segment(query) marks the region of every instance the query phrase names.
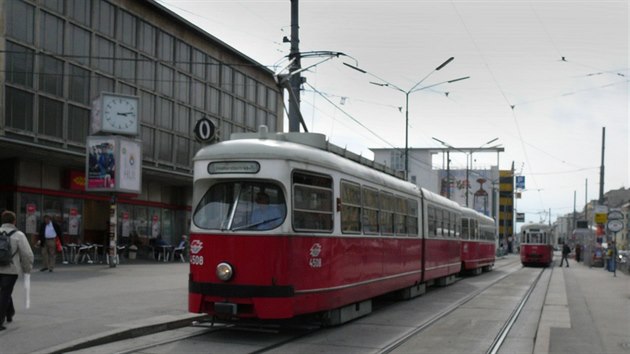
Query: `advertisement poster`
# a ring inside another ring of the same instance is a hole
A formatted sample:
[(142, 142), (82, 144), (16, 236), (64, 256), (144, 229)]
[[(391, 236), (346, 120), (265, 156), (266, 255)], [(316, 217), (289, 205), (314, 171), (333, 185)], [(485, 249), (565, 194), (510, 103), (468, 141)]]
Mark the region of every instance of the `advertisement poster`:
[(33, 234), (37, 232), (37, 224), (36, 209), (36, 205), (34, 204), (26, 204), (26, 220), (25, 233), (28, 234)]
[(69, 235), (73, 235), (75, 236), (79, 234), (79, 220), (78, 209), (76, 208), (70, 208), (69, 215), (69, 220), (68, 231)]
[(118, 189), (124, 191), (141, 193), (141, 167), (142, 163), (141, 144), (139, 141), (121, 139), (119, 142), (120, 148), (119, 161), (118, 165), (120, 169), (119, 174), (119, 180)]
[(116, 141), (114, 138), (100, 137), (88, 137), (86, 147), (88, 151), (87, 182), (86, 186), (88, 190), (109, 190), (114, 191), (116, 186), (116, 182), (115, 178), (116, 174)]
[(451, 170), (449, 174), (446, 170), (441, 170), (439, 174), (440, 180), (440, 194), (446, 198), (450, 193), (450, 199), (463, 206), (467, 206), (489, 217), (492, 212), (492, 192), (493, 188), (492, 181), (497, 179), (496, 176), (493, 180), (493, 170), (471, 170), (466, 173), (466, 170)]

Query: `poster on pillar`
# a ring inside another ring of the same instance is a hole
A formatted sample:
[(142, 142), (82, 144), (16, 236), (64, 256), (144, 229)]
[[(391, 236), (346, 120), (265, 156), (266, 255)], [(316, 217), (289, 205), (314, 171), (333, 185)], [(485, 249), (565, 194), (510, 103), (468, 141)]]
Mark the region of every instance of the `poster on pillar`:
[(440, 195), (446, 197), (462, 206), (471, 208), (487, 216), (491, 216), (493, 209), (493, 182), (498, 179), (496, 169), (482, 170), (468, 170), (449, 170), (439, 170), (440, 190)]
[(141, 193), (141, 167), (142, 163), (141, 146), (141, 142), (134, 139), (120, 136), (88, 136), (86, 143), (86, 191), (93, 191), (119, 192), (132, 193)]

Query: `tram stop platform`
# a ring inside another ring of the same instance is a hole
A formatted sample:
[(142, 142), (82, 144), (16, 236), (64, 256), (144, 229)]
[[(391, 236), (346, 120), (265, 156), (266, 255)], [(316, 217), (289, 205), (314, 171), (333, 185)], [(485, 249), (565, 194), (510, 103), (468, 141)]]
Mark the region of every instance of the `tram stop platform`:
[[(139, 336), (171, 328), (183, 327), (197, 320), (202, 320), (205, 316), (187, 313), (188, 263), (139, 261), (132, 263), (123, 263), (114, 268), (102, 264), (60, 265), (51, 273), (34, 271), (31, 277), (31, 294), (30, 309), (25, 309), (25, 296), (21, 277), (16, 285), (13, 296), (17, 312), (12, 323), (5, 323), (7, 329), (0, 332), (0, 352), (8, 354), (35, 353), (63, 353), (78, 349), (87, 343), (99, 343)], [(557, 266), (561, 257), (556, 257), (544, 303), (533, 353), (630, 353), (630, 276), (618, 271), (615, 276), (602, 268), (592, 268), (570, 259), (570, 268)], [(501, 258), (518, 262), (518, 255), (510, 254)]]
[(625, 268), (614, 273), (600, 267), (591, 267), (573, 259), (569, 259), (569, 267), (559, 267), (561, 255), (557, 252), (536, 336), (535, 353), (623, 353), (630, 352), (630, 279)]

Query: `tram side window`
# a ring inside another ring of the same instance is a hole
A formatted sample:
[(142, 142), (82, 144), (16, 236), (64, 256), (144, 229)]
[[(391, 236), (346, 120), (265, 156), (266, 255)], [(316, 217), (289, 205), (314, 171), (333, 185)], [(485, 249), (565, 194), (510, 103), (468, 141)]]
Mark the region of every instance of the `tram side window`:
[(293, 177), (293, 228), (298, 231), (331, 232), (333, 228), (333, 202), (332, 181), (332, 177), (300, 172), (294, 172)]
[(364, 187), (362, 190), (363, 200), (363, 232), (366, 234), (378, 234), (379, 230), (378, 226), (379, 214), (379, 198), (378, 191), (374, 189)]
[(407, 224), (406, 220), (408, 212), (407, 207), (408, 209), (407, 200), (400, 197), (394, 197), (395, 215), (395, 231), (396, 235), (407, 235)]
[(361, 233), (361, 188), (358, 184), (342, 181), (340, 186), (341, 204), (341, 229), (343, 233)]
[(428, 229), (428, 236), (437, 236), (437, 220), (436, 211), (435, 207), (429, 206), (427, 209)]
[(469, 228), (469, 219), (467, 218), (462, 218), (461, 221), (462, 238), (465, 239), (470, 239)]
[(389, 235), (393, 234), (393, 230), (394, 204), (394, 197), (389, 193), (381, 192), (381, 201), (380, 224), (380, 228), (381, 234), (385, 235)]
[(418, 201), (411, 199), (407, 199), (408, 207), (407, 211), (408, 213), (407, 220), (407, 231), (410, 236), (418, 236)]

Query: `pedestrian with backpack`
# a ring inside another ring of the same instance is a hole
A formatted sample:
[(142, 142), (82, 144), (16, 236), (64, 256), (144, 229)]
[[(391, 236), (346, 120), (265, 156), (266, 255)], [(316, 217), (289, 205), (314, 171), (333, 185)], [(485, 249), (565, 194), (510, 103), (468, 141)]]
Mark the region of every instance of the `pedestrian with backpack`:
[(15, 314), (15, 309), (13, 305), (12, 296), (13, 289), (20, 273), (25, 274), (30, 274), (33, 266), (34, 256), (29, 243), (23, 232), (19, 231), (16, 227), (16, 214), (10, 211), (4, 211), (0, 217), (1, 224), (0, 229), (0, 331), (6, 329), (4, 322), (12, 322)]

